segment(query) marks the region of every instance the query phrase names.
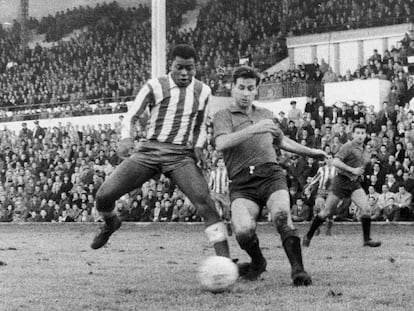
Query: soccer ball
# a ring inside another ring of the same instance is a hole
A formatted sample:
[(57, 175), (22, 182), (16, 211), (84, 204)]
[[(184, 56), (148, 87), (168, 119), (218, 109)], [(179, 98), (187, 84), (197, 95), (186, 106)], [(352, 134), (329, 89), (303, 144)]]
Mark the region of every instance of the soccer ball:
[(218, 292), (226, 290), (234, 284), (239, 276), (238, 272), (238, 268), (236, 264), (230, 259), (226, 257), (218, 256), (210, 256), (201, 263), (198, 270), (198, 278), (203, 288), (210, 291), (214, 292)]

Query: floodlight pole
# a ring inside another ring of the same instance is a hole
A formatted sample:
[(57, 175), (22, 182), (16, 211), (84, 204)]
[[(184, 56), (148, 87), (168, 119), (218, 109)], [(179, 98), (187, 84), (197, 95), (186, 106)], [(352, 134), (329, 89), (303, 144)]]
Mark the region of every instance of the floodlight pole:
[(20, 0), (20, 20), (21, 30), (20, 34), (21, 38), (21, 44), (22, 46), (26, 46), (28, 41), (28, 25), (27, 25), (29, 17), (29, 0)]
[(166, 72), (166, 0), (152, 0), (152, 5), (151, 16), (152, 40), (151, 51), (152, 49), (151, 58), (151, 63), (152, 65), (151, 70), (152, 78), (155, 78), (165, 74)]

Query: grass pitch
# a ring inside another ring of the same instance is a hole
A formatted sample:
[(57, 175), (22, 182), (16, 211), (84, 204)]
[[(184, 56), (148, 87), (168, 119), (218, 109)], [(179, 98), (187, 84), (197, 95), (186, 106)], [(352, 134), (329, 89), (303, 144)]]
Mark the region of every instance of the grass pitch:
[[(199, 263), (214, 252), (206, 240), (202, 225), (168, 224), (125, 224), (113, 235), (107, 247), (100, 250), (90, 250), (89, 245), (98, 228), (99, 224), (0, 224), (0, 310), (34, 310), (71, 310), (215, 310), (414, 310), (414, 224), (397, 225), (391, 224), (372, 225), (373, 237), (383, 240), (383, 246), (375, 249), (362, 247), (360, 224), (335, 224), (332, 237), (321, 236), (315, 237), (310, 247), (304, 250), (305, 267), (312, 276), (314, 285), (304, 288), (295, 288), (291, 286), (290, 268), (279, 238), (270, 224), (258, 225), (258, 232), (264, 254), (268, 260), (268, 268), (260, 280), (253, 282), (238, 282), (231, 291), (219, 294), (214, 294), (201, 290), (196, 278), (196, 270)], [(234, 237), (230, 237), (232, 256), (244, 261), (248, 258), (237, 246)], [(302, 224), (297, 226), (302, 236), (310, 224)]]

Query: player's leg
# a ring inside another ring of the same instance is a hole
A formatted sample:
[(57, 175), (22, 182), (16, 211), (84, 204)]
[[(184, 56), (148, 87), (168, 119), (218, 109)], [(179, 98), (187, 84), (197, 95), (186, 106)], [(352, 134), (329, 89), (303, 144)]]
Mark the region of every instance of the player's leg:
[[(321, 195), (317, 195), (316, 200), (315, 198), (315, 203), (313, 211), (314, 216), (316, 216), (325, 206), (325, 198)], [(317, 236), (320, 234), (320, 230), (319, 228), (315, 231), (315, 235)]]
[(230, 236), (232, 235), (231, 220), (230, 202), (229, 195), (227, 194), (216, 194), (216, 197), (213, 196), (213, 198), (216, 202), (216, 205), (218, 201), (219, 202), (222, 214), (220, 215), (224, 222), (226, 226), (228, 233), (229, 237)]
[(290, 201), (289, 192), (284, 189), (273, 192), (267, 201), (267, 207), (271, 216), (272, 221), (280, 235), (284, 249), (286, 253), (292, 268), (292, 278), (295, 286), (308, 285), (312, 283), (311, 278), (304, 269), (300, 239), (293, 225), (290, 208)]
[(100, 231), (95, 237), (91, 245), (92, 249), (98, 249), (105, 245), (112, 233), (121, 227), (121, 221), (113, 211), (116, 200), (126, 193), (127, 193), (141, 186), (144, 182), (152, 177), (156, 172), (155, 170), (139, 164), (131, 159), (126, 159), (115, 169), (99, 188), (96, 194), (96, 207), (105, 222)]
[(364, 246), (375, 247), (379, 247), (382, 243), (379, 241), (373, 241), (370, 236), (371, 222), (371, 216), (370, 209), (368, 201), (366, 194), (362, 188), (359, 188), (352, 193), (351, 198), (354, 203), (360, 208), (361, 212), (361, 221), (363, 234)]
[[(318, 195), (315, 201), (315, 206), (318, 206), (315, 208), (319, 211), (316, 214), (320, 212), (325, 206), (327, 194), (321, 194), (319, 195)], [(328, 236), (332, 235), (333, 218), (332, 214), (328, 217), (326, 227), (326, 235)], [(315, 231), (315, 235), (319, 235), (319, 228)]]
[(231, 211), (233, 228), (237, 241), (241, 248), (246, 251), (251, 258), (251, 263), (245, 263), (239, 264), (239, 272), (241, 277), (250, 280), (255, 280), (265, 271), (267, 263), (261, 251), (258, 238), (256, 234), (256, 220), (259, 215), (260, 208), (256, 203), (251, 200), (243, 198), (236, 198), (231, 205)]
[(211, 192), (210, 194), (213, 201), (215, 205), (216, 210), (221, 218), (223, 218), (223, 210), (222, 205), (219, 199), (218, 198), (218, 194)]
[(303, 238), (303, 246), (308, 247), (313, 236), (315, 232), (324, 222), (328, 217), (332, 215), (336, 208), (340, 200), (340, 198), (332, 192), (330, 192), (326, 200), (325, 206), (314, 218), (312, 222), (311, 226), (309, 230)]
[(328, 236), (331, 236), (332, 234), (333, 221), (333, 217), (332, 215), (328, 217), (327, 222), (326, 233), (324, 233)]
[(169, 172), (169, 175), (196, 208), (198, 215), (204, 218), (206, 228), (205, 231), (209, 240), (213, 245), (218, 256), (230, 257), (227, 235), (227, 230), (225, 225), (221, 219), (215, 207), (215, 203), (211, 198), (207, 182), (199, 169), (194, 162), (190, 161), (184, 165)]

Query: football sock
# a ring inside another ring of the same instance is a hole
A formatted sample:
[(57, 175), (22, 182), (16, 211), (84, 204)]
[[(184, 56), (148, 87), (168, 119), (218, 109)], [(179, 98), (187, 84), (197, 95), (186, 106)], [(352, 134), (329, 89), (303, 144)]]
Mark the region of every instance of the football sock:
[(288, 236), (283, 242), (283, 246), (284, 248), (292, 268), (292, 271), (303, 271), (304, 269), (303, 265), (301, 247), (300, 242), (300, 238), (296, 236)]
[(311, 240), (316, 230), (323, 224), (325, 220), (323, 219), (318, 215), (316, 215), (312, 222), (311, 226), (307, 234), (306, 235), (310, 241), (310, 238)]
[(213, 245), (217, 256), (230, 257), (229, 245), (228, 242), (227, 235), (227, 231), (226, 227), (222, 221), (215, 223), (206, 227), (205, 232), (209, 240)]
[(366, 242), (370, 240), (370, 236), (371, 220), (369, 216), (362, 216), (361, 219), (362, 228), (363, 234), (364, 242)]
[(331, 231), (333, 226), (333, 221), (330, 217), (327, 222), (326, 234), (329, 235), (331, 235)]
[(256, 234), (254, 234), (254, 236), (247, 240), (245, 236), (237, 236), (236, 238), (241, 248), (247, 252), (248, 254), (252, 259), (252, 263), (255, 265), (260, 265), (264, 262), (264, 258), (261, 250), (259, 245), (259, 241)]
[(116, 213), (112, 210), (113, 211), (105, 212), (99, 212), (99, 213), (103, 220), (110, 218), (116, 215)]

